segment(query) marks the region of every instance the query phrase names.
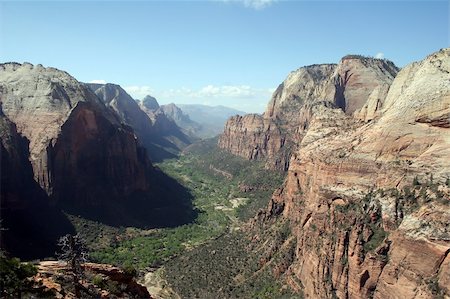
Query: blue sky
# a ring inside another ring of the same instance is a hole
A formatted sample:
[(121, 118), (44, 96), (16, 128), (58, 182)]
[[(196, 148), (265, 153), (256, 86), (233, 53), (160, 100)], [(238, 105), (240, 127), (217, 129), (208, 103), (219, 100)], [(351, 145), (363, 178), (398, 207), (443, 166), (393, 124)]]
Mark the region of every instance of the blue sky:
[(65, 70), (82, 82), (97, 80), (120, 84), (137, 99), (151, 93), (162, 103), (198, 103), (229, 106), (250, 112), (263, 112), (272, 92), (291, 71), (308, 64), (337, 62), (346, 54), (380, 55), (401, 66), (420, 59), (431, 53), (449, 45), (449, 1), (289, 1), (257, 0), (225, 1), (97, 1), (49, 1), (0, 1), (0, 63), (9, 61), (39, 63)]

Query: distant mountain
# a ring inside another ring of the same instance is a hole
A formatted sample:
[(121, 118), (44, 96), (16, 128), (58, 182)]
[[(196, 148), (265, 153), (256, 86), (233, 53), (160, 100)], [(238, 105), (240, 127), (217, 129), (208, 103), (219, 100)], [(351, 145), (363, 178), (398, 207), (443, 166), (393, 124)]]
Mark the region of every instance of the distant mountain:
[(155, 97), (147, 96), (141, 101), (136, 101), (118, 85), (107, 83), (109, 84), (87, 84), (92, 91), (109, 107), (120, 117), (120, 121), (133, 129), (142, 145), (148, 150), (151, 160), (157, 162), (164, 159), (173, 157), (185, 147), (191, 143), (191, 138), (186, 135), (177, 125), (174, 121), (167, 117), (164, 113), (159, 111), (159, 105)]
[(142, 105), (148, 109), (152, 110), (156, 110), (160, 108), (160, 106), (156, 99), (156, 98), (153, 97), (149, 95), (146, 95), (142, 100)]
[(224, 126), (227, 121), (229, 117), (237, 115), (244, 115), (248, 113), (231, 108), (219, 105), (220, 106), (210, 106), (198, 104), (177, 104), (185, 114), (187, 114), (192, 121), (196, 122), (202, 126), (202, 128), (198, 134), (198, 136), (205, 138), (209, 137), (213, 137), (223, 132)]
[(204, 134), (205, 130), (202, 125), (190, 119), (189, 115), (185, 113), (175, 104), (171, 103), (166, 105), (161, 105), (159, 109), (169, 118), (175, 122), (185, 133), (193, 138), (204, 138), (210, 136)]

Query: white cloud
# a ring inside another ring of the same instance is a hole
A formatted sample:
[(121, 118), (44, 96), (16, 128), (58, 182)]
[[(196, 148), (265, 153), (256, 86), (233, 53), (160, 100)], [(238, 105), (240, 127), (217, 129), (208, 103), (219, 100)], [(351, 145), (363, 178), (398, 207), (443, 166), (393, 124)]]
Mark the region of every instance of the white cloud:
[(266, 7), (270, 6), (273, 3), (277, 1), (275, 0), (245, 0), (243, 1), (245, 6), (248, 7), (258, 10), (263, 9)]
[(199, 90), (197, 93), (194, 93), (194, 96), (199, 97), (211, 97), (218, 98), (216, 97), (229, 98), (253, 98), (257, 94), (257, 90), (250, 87), (246, 85), (234, 86), (227, 85), (223, 86), (218, 86), (208, 85)]
[(268, 96), (270, 97), (272, 89), (260, 89), (251, 87), (247, 85), (223, 85), (219, 86), (213, 85), (208, 85), (203, 87), (196, 90), (189, 89), (184, 87), (177, 89), (171, 89), (161, 92), (161, 97), (166, 98), (173, 98), (174, 100), (182, 98), (199, 99), (246, 99), (265, 98)]
[(216, 105), (222, 105), (239, 109), (249, 112), (262, 112), (269, 101), (275, 88), (256, 88), (246, 85), (213, 85), (211, 84), (195, 89), (183, 87), (173, 89), (159, 90), (152, 89), (150, 86), (127, 86), (123, 88), (135, 99), (141, 99), (147, 95), (151, 95), (155, 97), (160, 104), (167, 104), (173, 102), (180, 104), (202, 104), (215, 106)]
[(222, 2), (233, 3), (242, 3), (245, 7), (250, 8), (257, 10), (260, 10), (265, 8), (269, 6), (278, 1), (279, 0), (222, 0)]
[(153, 95), (155, 91), (150, 87), (148, 86), (126, 86), (122, 88), (134, 98), (137, 99), (141, 99), (147, 95)]
[(384, 57), (384, 53), (380, 52), (378, 52), (375, 56), (375, 58), (379, 59), (383, 59)]
[(108, 83), (104, 80), (97, 79), (99, 80), (95, 80), (89, 81), (89, 83), (100, 84), (104, 84)]

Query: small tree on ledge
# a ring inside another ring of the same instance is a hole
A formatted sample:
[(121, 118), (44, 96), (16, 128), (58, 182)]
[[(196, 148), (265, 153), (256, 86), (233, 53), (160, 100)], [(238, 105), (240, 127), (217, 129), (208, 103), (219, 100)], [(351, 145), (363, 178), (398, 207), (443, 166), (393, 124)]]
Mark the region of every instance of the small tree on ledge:
[(68, 270), (72, 276), (73, 280), (73, 285), (76, 297), (79, 298), (81, 297), (81, 287), (79, 281), (84, 277), (84, 272), (81, 264), (87, 261), (87, 251), (84, 243), (82, 239), (79, 235), (73, 235), (67, 234), (59, 239), (58, 244), (61, 252), (57, 254), (58, 258), (66, 262), (68, 267)]

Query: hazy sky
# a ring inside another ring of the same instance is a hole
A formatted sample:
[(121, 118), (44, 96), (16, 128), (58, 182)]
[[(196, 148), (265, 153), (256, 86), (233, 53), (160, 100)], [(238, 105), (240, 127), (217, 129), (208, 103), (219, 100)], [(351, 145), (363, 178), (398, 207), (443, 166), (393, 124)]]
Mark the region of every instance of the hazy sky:
[(30, 1), (0, 1), (0, 62), (14, 61), (53, 66), (68, 72), (80, 81), (87, 82), (95, 80), (119, 84), (137, 99), (151, 93), (162, 103), (198, 103), (229, 106), (250, 112), (262, 112), (273, 91), (291, 71), (308, 64), (338, 62), (346, 53), (385, 57), (401, 67), (449, 45), (449, 1), (283, 1), (261, 0), (223, 1), (100, 1), (96, 2), (80, 1)]

